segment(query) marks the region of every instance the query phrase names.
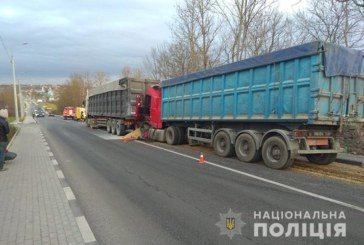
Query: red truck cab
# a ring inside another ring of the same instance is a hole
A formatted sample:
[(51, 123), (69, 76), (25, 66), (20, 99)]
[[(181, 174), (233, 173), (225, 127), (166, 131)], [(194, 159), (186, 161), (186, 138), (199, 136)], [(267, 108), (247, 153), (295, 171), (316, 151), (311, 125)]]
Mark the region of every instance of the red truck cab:
[(161, 89), (159, 85), (154, 85), (149, 87), (144, 98), (141, 95), (137, 96), (136, 100), (135, 115), (135, 120), (138, 121), (144, 121), (154, 128), (159, 129), (163, 127), (161, 116)]
[(74, 107), (65, 107), (63, 111), (63, 119), (65, 119), (65, 120), (69, 118), (74, 119), (75, 117), (75, 112), (76, 112)]

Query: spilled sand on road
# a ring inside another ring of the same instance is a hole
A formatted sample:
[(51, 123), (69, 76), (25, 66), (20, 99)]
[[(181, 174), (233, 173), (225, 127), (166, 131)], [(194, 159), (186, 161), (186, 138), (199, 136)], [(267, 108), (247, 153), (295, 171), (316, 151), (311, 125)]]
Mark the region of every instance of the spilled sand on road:
[[(319, 165), (311, 163), (304, 157), (300, 156), (295, 159), (294, 163), (289, 169), (280, 171), (290, 171), (297, 172), (319, 176), (356, 184), (364, 185), (364, 167), (363, 167), (335, 162), (328, 165)], [(174, 149), (178, 151), (179, 146), (180, 147), (197, 152), (195, 153), (197, 158), (201, 152), (205, 154), (211, 154), (216, 155), (212, 147), (206, 146), (192, 146), (185, 144), (186, 145), (173, 146)], [(159, 145), (163, 146), (163, 143), (159, 143)], [(263, 161), (259, 163), (264, 164)]]
[[(319, 165), (311, 163), (304, 157), (298, 157), (294, 162), (292, 166), (287, 170), (281, 170), (284, 171), (289, 171), (300, 172), (308, 174), (319, 176), (326, 177), (351, 183), (361, 184), (364, 185), (364, 169), (363, 167), (335, 162), (328, 165)], [(197, 152), (204, 152), (210, 154), (215, 154), (213, 148), (211, 147), (197, 146), (181, 145), (182, 147), (187, 148), (193, 150)]]
[(290, 169), (292, 171), (304, 172), (309, 173), (315, 175), (328, 177), (345, 181), (345, 182), (356, 183), (364, 185), (364, 168), (362, 167), (348, 164), (344, 164), (335, 162), (328, 165), (321, 165), (313, 164), (309, 162), (302, 157), (296, 159), (293, 165)]

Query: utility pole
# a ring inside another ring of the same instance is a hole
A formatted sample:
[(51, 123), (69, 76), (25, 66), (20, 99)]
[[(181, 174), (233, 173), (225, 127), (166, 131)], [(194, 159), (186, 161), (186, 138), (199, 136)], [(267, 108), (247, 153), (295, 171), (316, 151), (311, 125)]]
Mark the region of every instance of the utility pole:
[(16, 83), (15, 66), (15, 61), (13, 55), (11, 58), (12, 67), (13, 79), (14, 96), (15, 111), (16, 123), (19, 123), (19, 119), (18, 104), (17, 98)]
[(24, 114), (24, 107), (23, 96), (22, 92), (21, 85), (20, 81), (18, 80), (19, 95), (20, 109), (20, 119), (23, 118)]

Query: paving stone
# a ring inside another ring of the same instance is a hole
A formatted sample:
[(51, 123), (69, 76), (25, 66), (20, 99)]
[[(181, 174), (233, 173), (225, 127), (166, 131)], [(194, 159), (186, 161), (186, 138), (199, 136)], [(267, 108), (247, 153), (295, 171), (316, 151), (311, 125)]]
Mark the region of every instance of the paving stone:
[(32, 117), (27, 117), (24, 124), (20, 125), (21, 129), (14, 140), (10, 150), (16, 152), (18, 155), (16, 159), (6, 163), (8, 170), (0, 173), (0, 244), (67, 244), (69, 241), (75, 244), (84, 244), (79, 230), (74, 217), (69, 218), (67, 214), (72, 214), (69, 204), (55, 170), (51, 159), (41, 137), (39, 125), (34, 123)]

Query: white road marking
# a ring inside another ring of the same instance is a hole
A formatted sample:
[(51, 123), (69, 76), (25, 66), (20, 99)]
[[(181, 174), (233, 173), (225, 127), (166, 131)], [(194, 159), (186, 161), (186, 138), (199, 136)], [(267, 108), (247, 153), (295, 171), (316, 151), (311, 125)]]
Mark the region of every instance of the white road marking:
[(63, 170), (57, 170), (56, 172), (59, 179), (64, 179), (65, 177), (62, 171)]
[[(364, 208), (344, 202), (331, 198), (327, 197), (311, 192), (290, 186), (274, 181), (261, 177), (231, 168), (207, 161), (206, 160), (206, 164), (219, 168), (226, 170), (242, 175), (255, 179), (287, 189), (293, 191), (309, 196), (313, 197), (343, 206), (349, 208), (359, 211), (364, 213)], [(165, 151), (182, 156), (188, 158), (198, 161), (199, 159), (182, 153), (176, 152), (172, 150), (167, 149), (140, 141), (136, 141), (136, 142)]]
[(74, 194), (71, 188), (69, 187), (64, 187), (63, 189), (66, 195), (67, 199), (67, 200), (71, 201), (69, 200), (74, 200), (76, 199)]
[(48, 150), (49, 152), (50, 148), (50, 147), (46, 145), (46, 150)]
[(96, 241), (96, 240), (92, 231), (85, 217), (83, 216), (78, 216), (80, 217), (76, 217), (76, 221), (82, 236), (85, 243), (93, 242)]
[(56, 159), (52, 159), (53, 166), (54, 165), (58, 165), (58, 163)]
[(55, 155), (51, 152), (48, 152), (48, 154), (51, 158), (52, 157)]

